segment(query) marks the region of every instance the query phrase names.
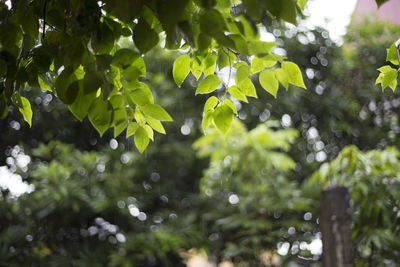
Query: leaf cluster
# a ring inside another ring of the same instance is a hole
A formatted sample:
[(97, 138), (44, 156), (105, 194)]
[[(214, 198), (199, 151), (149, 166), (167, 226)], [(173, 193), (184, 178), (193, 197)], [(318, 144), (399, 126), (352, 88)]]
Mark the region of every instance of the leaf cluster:
[[(154, 101), (153, 94), (146, 82), (146, 67), (142, 56), (158, 45), (161, 40), (165, 43), (165, 48), (172, 50), (190, 48), (191, 60), (187, 54), (178, 60), (173, 72), (176, 83), (180, 86), (190, 70), (198, 80), (202, 73), (206, 76), (214, 74), (216, 63), (219, 68), (234, 64), (237, 55), (264, 57), (271, 57), (270, 52), (275, 44), (259, 41), (257, 24), (268, 16), (295, 24), (297, 19), (305, 5), (305, 1), (286, 0), (282, 2), (269, 0), (261, 1), (203, 1), (199, 0), (149, 1), (136, 0), (127, 2), (120, 0), (116, 1), (38, 0), (11, 1), (10, 6), (0, 2), (0, 118), (6, 118), (10, 104), (18, 107), (26, 121), (31, 125), (32, 113), (28, 99), (24, 97), (25, 91), (33, 88), (45, 90), (58, 97), (80, 121), (87, 116), (94, 127), (102, 136), (108, 128), (114, 128), (114, 136), (118, 136), (127, 128), (127, 137), (133, 135), (138, 151), (143, 152), (154, 135), (153, 131), (165, 133), (162, 122), (173, 120), (166, 111)], [(247, 96), (255, 96), (254, 90), (247, 74), (249, 67), (243, 67), (238, 82), (238, 86), (233, 94), (243, 99)], [(212, 92), (218, 85), (215, 75), (212, 82), (205, 78), (201, 83), (196, 93)], [(216, 121), (224, 121), (226, 128), (233, 113), (221, 105), (221, 112)], [(297, 71), (289, 81), (299, 85)], [(279, 76), (287, 87), (286, 77), (282, 70)], [(265, 90), (274, 92), (274, 88)]]

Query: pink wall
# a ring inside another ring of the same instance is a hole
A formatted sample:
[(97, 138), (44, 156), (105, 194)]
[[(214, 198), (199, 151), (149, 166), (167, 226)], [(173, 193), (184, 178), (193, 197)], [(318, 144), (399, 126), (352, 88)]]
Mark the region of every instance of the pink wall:
[(356, 13), (366, 15), (372, 12), (377, 12), (380, 18), (390, 20), (400, 25), (400, 0), (391, 0), (385, 3), (378, 9), (375, 0), (358, 0), (355, 11)]

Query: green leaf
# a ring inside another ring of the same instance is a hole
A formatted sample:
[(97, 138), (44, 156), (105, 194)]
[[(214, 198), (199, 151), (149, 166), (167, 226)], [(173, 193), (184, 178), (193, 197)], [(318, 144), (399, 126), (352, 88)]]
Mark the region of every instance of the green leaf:
[(246, 95), (251, 97), (258, 98), (254, 85), (250, 79), (246, 79), (242, 81), (237, 85), (241, 91), (242, 92)]
[(135, 122), (133, 122), (129, 124), (127, 130), (126, 134), (126, 138), (128, 138), (136, 133), (137, 129), (139, 128), (139, 124)]
[(269, 70), (265, 70), (260, 74), (259, 79), (259, 81), (262, 87), (268, 92), (276, 98), (279, 85), (278, 81), (275, 77), (275, 73)]
[(264, 0), (264, 4), (267, 10), (274, 16), (279, 19), (282, 19), (293, 24), (296, 24), (296, 4), (294, 1), (290, 0)]
[(236, 83), (239, 83), (244, 80), (248, 78), (250, 74), (250, 67), (246, 64), (242, 65), (237, 69), (235, 80), (236, 80)]
[(305, 6), (307, 2), (307, 0), (297, 0), (297, 5), (301, 8), (299, 9), (304, 10)]
[(198, 51), (200, 51), (202, 53), (207, 51), (211, 43), (212, 39), (211, 37), (203, 33), (200, 33), (195, 40)]
[(219, 49), (217, 58), (218, 66), (219, 70), (220, 70), (225, 67), (230, 65), (230, 62), (234, 62), (233, 61), (229, 59), (229, 57), (227, 53), (225, 53), (223, 49)]
[(72, 104), (74, 101), (78, 93), (79, 88), (76, 82), (72, 87), (71, 85), (76, 81), (76, 77), (75, 75), (70, 68), (67, 68), (63, 70), (63, 71), (57, 78), (55, 82), (56, 91), (58, 96), (62, 102), (63, 101), (66, 104)]
[(176, 84), (180, 87), (190, 71), (190, 56), (188, 55), (183, 55), (178, 58), (175, 61), (173, 65), (173, 77)]
[(90, 106), (96, 95), (96, 91), (88, 94), (85, 93), (83, 88), (81, 87), (80, 86), (76, 99), (72, 104), (68, 106), (69, 110), (73, 113), (73, 115), (81, 121), (84, 119), (88, 112)]
[[(128, 122), (126, 119), (125, 121), (116, 125), (114, 125), (114, 138), (118, 137), (123, 131), (127, 126)], [(114, 114), (115, 116), (115, 111)]]
[(287, 73), (281, 68), (277, 68), (279, 69), (275, 69), (274, 72), (276, 79), (281, 83), (283, 87), (287, 90), (289, 85), (289, 79)]
[(274, 66), (278, 61), (282, 61), (283, 57), (281, 59), (279, 56), (270, 54), (270, 55), (265, 56), (261, 58), (263, 64), (265, 68), (268, 68)]
[(148, 125), (144, 125), (144, 127), (143, 127), (146, 131), (148, 135), (149, 139), (152, 139), (150, 140), (154, 141), (154, 133), (152, 128)]
[(141, 82), (140, 82), (136, 81), (130, 83), (129, 87), (134, 88), (132, 89), (127, 89), (126, 87), (124, 91), (129, 105), (133, 108), (135, 108), (135, 104), (140, 105), (152, 104), (154, 103), (153, 96), (151, 91), (145, 83)]
[(207, 94), (212, 92), (216, 90), (216, 89), (221, 83), (220, 79), (215, 75), (209, 75), (211, 76), (207, 76), (204, 80), (203, 79), (200, 83), (197, 89), (195, 94)]
[(89, 109), (88, 114), (89, 120), (99, 133), (101, 137), (107, 129), (111, 126), (112, 111), (112, 107), (110, 103), (106, 100), (102, 100), (104, 99), (101, 97), (97, 97), (92, 103)]
[(39, 26), (38, 17), (34, 14), (32, 9), (24, 9), (22, 12), (20, 19), (21, 25), (25, 33), (29, 34), (32, 38), (37, 38)]
[(146, 67), (143, 58), (139, 57), (131, 66), (123, 70), (122, 71), (122, 77), (121, 81), (123, 86), (127, 89), (136, 89), (137, 84), (138, 82), (138, 78), (146, 75)]
[(259, 0), (242, 0), (243, 3), (246, 10), (246, 13), (250, 15), (253, 19), (257, 21), (260, 20), (261, 15), (264, 9), (260, 8), (260, 4)]
[(173, 121), (173, 120), (167, 112), (160, 106), (156, 104), (146, 104), (148, 105), (141, 106), (140, 109), (144, 114), (153, 118), (154, 119), (162, 121)]
[(156, 31), (151, 28), (144, 19), (140, 19), (138, 23), (135, 27), (133, 31), (133, 42), (134, 40), (136, 46), (142, 54), (146, 53), (147, 52), (157, 45), (159, 40), (159, 37)]
[(149, 143), (149, 137), (147, 131), (142, 127), (138, 127), (138, 128), (135, 132), (134, 137), (134, 141), (137, 148), (140, 153), (143, 153), (144, 149), (145, 150)]
[(226, 134), (230, 128), (233, 118), (233, 110), (228, 105), (224, 105), (220, 104), (215, 110), (213, 114), (213, 119), (215, 124), (220, 131), (224, 134)]
[(31, 106), (29, 100), (24, 97), (20, 96), (21, 102), (18, 104), (20, 105), (19, 110), (23, 116), (25, 120), (29, 125), (31, 128), (32, 124), (32, 111)]
[(91, 45), (94, 51), (98, 54), (107, 54), (113, 49), (115, 40), (113, 31), (108, 25), (106, 22), (102, 22), (104, 23), (100, 23), (100, 27), (98, 27), (97, 31), (93, 33), (93, 35), (91, 39)]
[(203, 64), (204, 66), (204, 72), (205, 76), (208, 76), (214, 74), (216, 66), (217, 57), (216, 55), (212, 53), (208, 53), (204, 60)]
[(126, 90), (129, 92), (126, 94), (133, 102), (134, 103), (138, 105), (143, 106), (147, 104), (152, 104), (152, 101), (151, 92), (149, 97), (149, 93), (139, 88), (138, 89), (130, 90)]
[[(65, 97), (63, 102), (68, 105), (73, 103), (76, 99), (78, 95), (81, 84), (80, 81), (73, 81), (68, 87), (65, 93)], [(61, 97), (60, 98), (61, 100)]]
[(128, 123), (128, 118), (125, 106), (125, 101), (123, 96), (119, 94), (115, 95), (114, 95), (110, 98), (110, 102), (113, 108), (113, 119), (112, 124), (114, 127), (114, 137), (115, 137), (119, 136), (126, 127)]
[[(84, 91), (87, 95), (88, 94), (95, 92), (99, 89), (103, 82), (103, 77), (101, 72), (97, 71), (89, 71), (88, 73), (87, 71), (83, 80), (83, 85)], [(56, 87), (57, 89), (57, 85), (56, 83)]]
[(145, 117), (143, 113), (138, 109), (137, 108), (134, 112), (134, 117), (137, 122), (141, 124), (144, 124), (145, 122)]
[(395, 65), (399, 65), (399, 61), (396, 48), (394, 42), (388, 50), (387, 48), (387, 56), (386, 61), (388, 61)]
[(218, 52), (218, 57), (217, 61), (218, 63), (218, 67), (220, 70), (225, 67), (228, 66), (232, 65), (236, 59), (236, 55), (230, 51), (228, 52), (230, 53), (226, 53), (223, 49), (219, 49)]
[(127, 23), (129, 23), (133, 20), (139, 15), (143, 1), (141, 0), (128, 0), (130, 1), (122, 0), (106, 0), (102, 1), (107, 4), (103, 7), (109, 12), (110, 12), (115, 15), (118, 19), (122, 20)]
[(296, 17), (297, 17), (296, 10), (296, 4), (291, 0), (280, 0), (283, 2), (282, 5), (282, 10), (280, 16), (280, 18), (286, 21), (295, 25), (297, 24)]
[(126, 48), (122, 48), (122, 49), (117, 50), (112, 59), (111, 63), (116, 66), (123, 68), (127, 68), (128, 67), (135, 61), (140, 57), (140, 54), (130, 49)]
[(232, 101), (228, 99), (227, 99), (223, 101), (222, 104), (223, 105), (227, 105), (232, 110), (234, 114), (237, 114), (237, 110), (236, 107)]
[(166, 132), (161, 122), (158, 120), (148, 117), (145, 119), (146, 121), (149, 125), (151, 127), (156, 131), (162, 134), (166, 134)]
[(378, 8), (382, 5), (388, 1), (389, 0), (375, 0), (378, 6)]
[(205, 104), (204, 108), (204, 112), (206, 112), (206, 111), (214, 109), (215, 107), (219, 102), (218, 98), (214, 96), (212, 96), (208, 98)]
[(254, 56), (251, 62), (250, 73), (253, 74), (254, 74), (261, 71), (265, 68), (263, 60), (261, 58)]
[(40, 88), (51, 92), (53, 91), (48, 83), (45, 79), (40, 76), (39, 75), (39, 79), (38, 80)]
[(397, 70), (392, 68), (389, 66), (384, 66), (378, 69), (381, 72), (376, 81), (376, 84), (381, 83), (382, 89), (382, 91), (387, 87), (389, 86), (393, 91), (394, 92), (397, 85), (397, 80), (398, 72)]
[(190, 69), (192, 73), (198, 81), (203, 71), (203, 67), (204, 69), (202, 62), (198, 57), (194, 56), (191, 60), (190, 65)]
[(239, 53), (243, 55), (245, 55), (249, 54), (250, 49), (247, 44), (245, 39), (241, 36), (237, 34), (234, 34), (226, 36), (233, 41), (234, 45), (233, 49)]
[(213, 116), (214, 110), (208, 110), (203, 113), (202, 124), (202, 128), (204, 132), (209, 126), (213, 120)]
[(220, 12), (215, 9), (211, 9), (201, 16), (199, 20), (200, 24), (201, 31), (206, 34), (213, 36), (217, 35), (224, 31), (226, 28), (225, 20), (224, 19)]
[(232, 95), (235, 98), (239, 100), (241, 100), (247, 103), (248, 103), (248, 101), (244, 93), (242, 93), (240, 89), (235, 85), (236, 86), (232, 86), (228, 88), (228, 93)]
[(306, 87), (303, 80), (302, 74), (299, 67), (294, 63), (289, 61), (285, 61), (283, 62), (282, 63), (282, 69), (286, 72), (288, 76), (289, 82), (290, 83), (299, 87), (306, 89)]
[(277, 45), (278, 45), (278, 42), (272, 42), (254, 41), (249, 41), (248, 44), (249, 53), (252, 55), (257, 55), (255, 56), (261, 57), (269, 54), (273, 48)]

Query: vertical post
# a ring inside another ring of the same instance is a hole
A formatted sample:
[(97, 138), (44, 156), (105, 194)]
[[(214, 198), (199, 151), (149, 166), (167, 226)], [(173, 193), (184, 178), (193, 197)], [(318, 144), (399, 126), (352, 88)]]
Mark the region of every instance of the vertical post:
[(352, 222), (351, 217), (350, 196), (347, 188), (343, 186), (331, 186), (326, 188), (321, 192), (320, 205), (320, 218), (319, 223), (322, 236), (323, 247), (322, 264), (325, 267), (354, 267), (354, 255), (352, 243), (352, 231), (351, 226)]

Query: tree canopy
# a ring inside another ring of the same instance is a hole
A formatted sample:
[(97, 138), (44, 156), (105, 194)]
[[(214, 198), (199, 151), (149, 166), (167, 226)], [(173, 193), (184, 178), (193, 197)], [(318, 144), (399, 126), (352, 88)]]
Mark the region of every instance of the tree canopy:
[[(108, 128), (114, 128), (114, 135), (118, 136), (126, 129), (126, 137), (134, 135), (135, 145), (141, 153), (154, 138), (154, 131), (165, 134), (162, 122), (172, 120), (171, 116), (154, 100), (153, 94), (146, 82), (146, 66), (142, 56), (162, 42), (165, 49), (181, 50), (184, 54), (175, 61), (173, 72), (175, 82), (180, 87), (190, 72), (199, 82), (195, 94), (209, 94), (217, 90), (225, 92), (220, 98), (210, 97), (204, 106), (203, 117), (203, 129), (214, 123), (221, 132), (226, 133), (230, 126), (233, 117), (237, 112), (229, 96), (247, 103), (247, 97), (258, 97), (251, 78), (256, 74), (262, 87), (275, 98), (280, 85), (288, 90), (289, 84), (305, 88), (301, 72), (295, 63), (288, 61), (283, 57), (272, 53), (273, 48), (279, 43), (260, 41), (260, 23), (276, 19), (295, 24), (301, 15), (307, 0), (243, 0), (226, 0), (222, 1), (208, 0), (156, 0), (148, 1), (136, 0), (127, 2), (122, 0), (88, 1), (66, 0), (13, 0), (8, 7), (3, 0), (0, 4), (0, 119), (7, 116), (10, 104), (17, 108), (27, 123), (31, 125), (33, 117), (30, 100), (25, 97), (27, 90), (38, 88), (52, 92), (66, 105), (76, 118), (82, 120), (87, 116), (94, 127), (102, 136)], [(382, 86), (394, 86), (392, 79), (394, 72), (384, 67), (378, 81), (382, 81)], [(230, 67), (228, 81), (222, 81), (215, 71)], [(234, 84), (229, 84), (231, 74), (236, 77)], [(376, 0), (378, 6), (387, 1)]]
[[(155, 131), (165, 134), (162, 122), (173, 120), (160, 105), (156, 104), (153, 95), (146, 82), (146, 66), (142, 56), (153, 48), (161, 41), (166, 49), (180, 50), (185, 54), (178, 58), (174, 65), (173, 73), (176, 84), (181, 86), (189, 72), (200, 82), (195, 94), (209, 94), (222, 87), (226, 97), (219, 98), (211, 97), (205, 105), (203, 127), (207, 127), (212, 121), (224, 133), (229, 129), (233, 116), (237, 111), (233, 104), (226, 96), (230, 95), (247, 102), (246, 97), (257, 97), (250, 75), (261, 72), (259, 79), (265, 90), (275, 96), (280, 82), (287, 90), (289, 83), (305, 88), (300, 70), (297, 65), (271, 52), (276, 43), (259, 41), (259, 22), (273, 18), (295, 24), (305, 4), (303, 0), (267, 1), (215, 1), (209, 0), (140, 1), (83, 1), (21, 0), (11, 2), (11, 8), (4, 3), (0, 3), (0, 104), (0, 118), (7, 116), (9, 103), (18, 109), (28, 124), (32, 122), (31, 102), (24, 96), (26, 90), (37, 88), (49, 91), (60, 99), (80, 121), (87, 116), (100, 135), (113, 126), (116, 137), (127, 127), (126, 136), (134, 135), (135, 144), (141, 153), (146, 148)], [(236, 74), (236, 85), (224, 84), (215, 73), (217, 67), (221, 69), (228, 65)], [(246, 61), (245, 56), (253, 56), (250, 66)]]

